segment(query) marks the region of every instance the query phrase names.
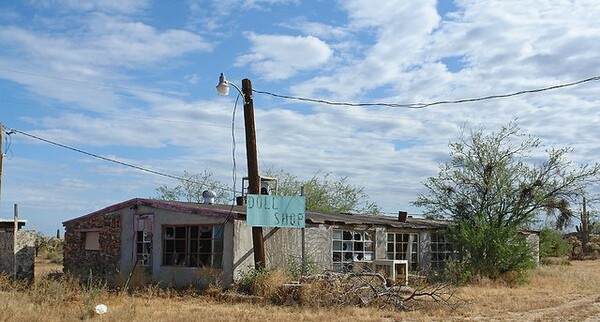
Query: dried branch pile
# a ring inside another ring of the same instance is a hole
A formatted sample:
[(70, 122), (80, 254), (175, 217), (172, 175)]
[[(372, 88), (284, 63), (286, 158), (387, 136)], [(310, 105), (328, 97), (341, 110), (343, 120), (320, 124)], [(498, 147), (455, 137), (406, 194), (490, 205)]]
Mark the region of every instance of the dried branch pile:
[(409, 310), (409, 304), (419, 302), (435, 303), (452, 307), (456, 305), (458, 301), (454, 294), (454, 288), (448, 283), (427, 284), (424, 280), (411, 287), (403, 285), (395, 285), (391, 283), (381, 274), (372, 272), (346, 273), (326, 272), (326, 273), (304, 277), (301, 281), (300, 294), (300, 300), (304, 305), (325, 306), (377, 306), (381, 308), (392, 308), (396, 310)]

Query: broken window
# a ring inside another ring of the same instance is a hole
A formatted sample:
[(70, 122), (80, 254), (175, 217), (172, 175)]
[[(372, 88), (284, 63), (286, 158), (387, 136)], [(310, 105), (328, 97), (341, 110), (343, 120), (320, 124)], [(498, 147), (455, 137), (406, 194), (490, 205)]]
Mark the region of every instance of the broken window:
[(191, 225), (189, 226), (163, 226), (163, 265), (168, 266), (202, 267), (204, 266), (221, 267), (223, 251), (223, 226), (218, 226)]
[(150, 215), (136, 215), (135, 220), (135, 235), (136, 241), (135, 254), (136, 260), (138, 265), (143, 266), (151, 266), (152, 242), (153, 220), (153, 215), (149, 214)]
[(394, 260), (408, 260), (410, 270), (414, 271), (418, 270), (419, 233), (387, 233), (387, 258)]
[(373, 253), (374, 247), (371, 233), (366, 231), (357, 231), (335, 230), (333, 232), (333, 269), (336, 271), (352, 271), (356, 262), (371, 262), (373, 259)]
[(454, 244), (449, 241), (447, 236), (440, 232), (436, 232), (431, 235), (431, 268), (435, 270), (440, 270), (444, 268), (446, 262), (449, 261), (458, 259), (458, 251), (455, 249)]

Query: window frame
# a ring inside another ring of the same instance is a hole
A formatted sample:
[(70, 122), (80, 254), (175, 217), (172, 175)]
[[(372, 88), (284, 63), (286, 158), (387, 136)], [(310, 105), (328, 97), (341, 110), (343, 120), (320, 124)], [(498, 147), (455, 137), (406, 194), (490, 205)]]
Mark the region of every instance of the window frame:
[[(420, 239), (420, 233), (416, 232), (387, 232), (386, 241), (386, 258), (393, 260), (407, 260), (408, 262), (410, 271), (419, 271)], [(399, 241), (398, 238), (399, 236), (402, 236)], [(410, 241), (412, 236), (412, 242)]]
[[(162, 242), (161, 261), (161, 266), (170, 267), (188, 267), (192, 268), (205, 267), (222, 268), (223, 248), (223, 232), (224, 228), (222, 225), (206, 224), (190, 224), (186, 225), (163, 225), (161, 229)], [(208, 251), (201, 248), (208, 246)]]
[(375, 258), (375, 250), (374, 231), (369, 230), (349, 229), (335, 228), (332, 232), (332, 251), (331, 255), (332, 261), (332, 269), (335, 271), (351, 271), (354, 267), (355, 263), (371, 263)]
[(430, 247), (431, 259), (430, 261), (431, 269), (436, 270), (440, 270), (444, 268), (446, 263), (449, 260), (457, 260), (459, 255), (458, 251), (453, 243), (449, 241), (447, 235), (442, 231), (440, 231), (431, 233), (431, 240)]

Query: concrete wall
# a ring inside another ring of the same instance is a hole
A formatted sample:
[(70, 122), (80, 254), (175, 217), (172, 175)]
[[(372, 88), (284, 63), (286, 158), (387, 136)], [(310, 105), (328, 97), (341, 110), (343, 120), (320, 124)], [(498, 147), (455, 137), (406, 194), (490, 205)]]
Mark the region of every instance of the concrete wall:
[[(275, 268), (286, 268), (293, 260), (300, 264), (301, 256), (301, 251), (302, 229), (294, 228), (264, 227), (263, 232), (265, 247), (266, 267), (270, 269)], [(247, 226), (245, 221), (236, 220), (234, 225), (233, 256), (233, 278), (238, 279), (242, 273), (254, 267), (254, 259), (252, 235), (252, 228)]]
[(333, 264), (332, 259), (332, 230), (331, 226), (320, 225), (311, 227), (305, 229), (306, 258), (307, 262), (315, 265), (317, 270), (330, 270)]
[(136, 214), (153, 214), (152, 239), (152, 263), (149, 269), (151, 273), (151, 279), (164, 285), (185, 286), (197, 281), (202, 273), (200, 268), (167, 266), (162, 265), (163, 244), (162, 235), (162, 227), (166, 225), (215, 225), (223, 229), (223, 260), (221, 269), (214, 269), (221, 275), (224, 285), (230, 284), (233, 279), (232, 273), (233, 231), (233, 223), (228, 223), (223, 226), (226, 218), (194, 214), (182, 213), (174, 211), (152, 208), (144, 206), (140, 206), (133, 209), (123, 209), (123, 228), (121, 232), (121, 266), (121, 271), (127, 274), (133, 269), (136, 261), (134, 252), (135, 248), (135, 241), (134, 220)]
[[(302, 236), (303, 230), (296, 228), (263, 228), (263, 232), (265, 243), (266, 267), (270, 269), (277, 268), (289, 268), (290, 264), (301, 265), (302, 245)], [(306, 261), (317, 270), (330, 270), (332, 267), (332, 227), (324, 225), (317, 225), (304, 228), (305, 240), (305, 251)], [(246, 226), (246, 221), (236, 221), (234, 225), (235, 236), (234, 240), (233, 259), (233, 276), (238, 279), (241, 273), (249, 269), (254, 267), (254, 263), (251, 227)]]
[(0, 232), (0, 273), (15, 277), (17, 279), (31, 281), (33, 281), (34, 277), (35, 240), (35, 231), (17, 231), (16, 235), (11, 231), (7, 232)]

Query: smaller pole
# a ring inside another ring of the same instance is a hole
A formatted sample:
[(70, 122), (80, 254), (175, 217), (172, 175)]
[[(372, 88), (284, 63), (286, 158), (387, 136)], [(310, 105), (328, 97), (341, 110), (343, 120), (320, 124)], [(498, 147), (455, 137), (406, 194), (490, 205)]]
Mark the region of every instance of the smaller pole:
[(13, 242), (13, 276), (16, 281), (17, 275), (17, 243), (18, 223), (18, 205), (14, 203), (14, 221)]
[[(303, 226), (301, 229), (301, 276), (305, 276), (306, 274), (306, 257), (305, 236), (305, 229)], [(304, 196), (304, 186), (302, 186), (301, 189), (301, 196)]]
[[(3, 131), (2, 124), (0, 121), (0, 201), (1, 201), (1, 197), (2, 179), (2, 172), (3, 154), (3, 150), (2, 146), (3, 140), (3, 135), (2, 137)], [(0, 203), (1, 206), (1, 202)]]

